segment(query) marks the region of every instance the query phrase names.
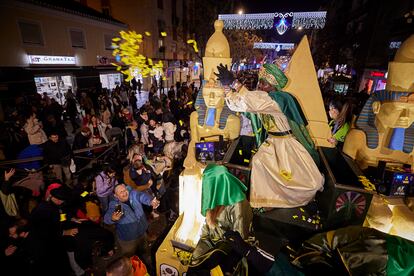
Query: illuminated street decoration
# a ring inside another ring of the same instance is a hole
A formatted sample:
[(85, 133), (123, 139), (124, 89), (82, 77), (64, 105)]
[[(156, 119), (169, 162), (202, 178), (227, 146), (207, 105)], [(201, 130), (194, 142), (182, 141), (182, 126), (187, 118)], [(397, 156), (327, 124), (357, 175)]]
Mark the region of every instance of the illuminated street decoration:
[[(278, 13), (268, 13), (246, 14), (221, 14), (217, 17), (224, 22), (224, 29), (240, 29), (245, 30), (268, 29), (275, 28), (279, 35), (283, 35), (289, 28), (300, 29), (320, 29), (324, 28), (326, 19), (326, 11), (319, 11), (315, 12), (300, 12)], [(290, 19), (292, 20), (292, 24), (288, 24)]]
[(258, 43), (254, 43), (253, 48), (256, 49), (272, 49), (277, 51), (278, 52), (281, 50), (289, 50), (294, 49), (295, 45), (294, 43), (272, 43), (260, 42), (256, 42)]
[(291, 13), (286, 13), (284, 14), (280, 13), (276, 13), (274, 18), (279, 20), (275, 23), (275, 27), (279, 35), (283, 35), (287, 30), (289, 26), (288, 25), (287, 18), (293, 16), (293, 15), (292, 11)]
[(134, 31), (121, 31), (120, 36), (112, 39), (113, 42), (112, 45), (114, 48), (112, 55), (116, 58), (116, 61), (124, 64), (130, 68), (124, 70), (120, 64), (110, 63), (116, 67), (116, 69), (128, 77), (124, 80), (127, 82), (130, 81), (134, 78), (134, 74), (131, 72), (137, 71), (144, 77), (150, 76), (154, 76), (158, 74), (163, 76), (163, 64), (161, 60), (156, 63), (150, 58), (148, 58), (141, 54), (139, 54), (140, 45), (143, 43), (143, 36), (140, 34), (138, 34)]
[(391, 41), (389, 45), (389, 48), (392, 49), (399, 49), (402, 43), (401, 41)]

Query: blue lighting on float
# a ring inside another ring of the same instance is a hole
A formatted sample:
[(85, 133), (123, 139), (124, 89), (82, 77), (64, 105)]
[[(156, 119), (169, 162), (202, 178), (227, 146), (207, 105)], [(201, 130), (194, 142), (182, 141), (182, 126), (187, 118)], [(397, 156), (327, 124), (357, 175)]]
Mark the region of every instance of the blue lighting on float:
[(121, 61), (121, 59), (120, 55), (116, 55), (115, 58), (116, 61), (119, 62)]

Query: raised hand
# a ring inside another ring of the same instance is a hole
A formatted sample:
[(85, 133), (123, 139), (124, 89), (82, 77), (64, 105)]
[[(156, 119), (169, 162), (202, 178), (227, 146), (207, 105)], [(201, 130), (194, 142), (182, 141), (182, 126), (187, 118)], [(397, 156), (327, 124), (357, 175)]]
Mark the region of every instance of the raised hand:
[(218, 74), (216, 72), (215, 74), (222, 85), (223, 86), (228, 86), (233, 83), (234, 80), (236, 79), (233, 74), (228, 68), (227, 65), (219, 64), (221, 65), (217, 66)]
[(160, 200), (159, 202), (155, 196), (154, 198), (151, 202), (151, 206), (155, 209), (159, 207), (160, 203)]
[(15, 174), (15, 169), (13, 168), (11, 169), (9, 169), (11, 170), (7, 172), (6, 170), (4, 173), (5, 181), (9, 181), (11, 177)]

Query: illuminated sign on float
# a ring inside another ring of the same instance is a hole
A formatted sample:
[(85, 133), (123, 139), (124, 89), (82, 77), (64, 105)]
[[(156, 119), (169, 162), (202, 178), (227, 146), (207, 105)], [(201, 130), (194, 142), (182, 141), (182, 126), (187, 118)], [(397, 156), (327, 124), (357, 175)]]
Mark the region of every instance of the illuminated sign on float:
[(29, 64), (41, 65), (45, 64), (52, 65), (75, 65), (76, 63), (76, 58), (73, 56), (56, 56), (36, 55), (27, 55)]

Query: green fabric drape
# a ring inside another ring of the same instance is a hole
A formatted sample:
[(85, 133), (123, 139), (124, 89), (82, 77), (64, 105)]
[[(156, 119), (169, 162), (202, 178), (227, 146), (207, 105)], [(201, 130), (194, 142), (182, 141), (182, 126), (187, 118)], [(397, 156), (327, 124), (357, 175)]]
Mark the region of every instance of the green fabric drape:
[(386, 236), (388, 257), (387, 268), (387, 276), (405, 276), (414, 275), (414, 243), (397, 236)]
[(264, 142), (267, 137), (267, 132), (265, 128), (264, 128), (260, 118), (257, 114), (249, 112), (245, 112), (245, 116), (249, 119), (250, 119), (253, 133), (254, 133), (256, 142), (257, 148)]
[(308, 124), (305, 116), (301, 109), (300, 105), (294, 97), (290, 94), (286, 92), (282, 91), (274, 91), (267, 94), (276, 102), (277, 102), (282, 111), (286, 116), (289, 119), (296, 122), (300, 125), (304, 125), (306, 126)]
[(313, 158), (316, 164), (319, 164), (319, 156), (315, 148), (315, 146), (306, 127), (308, 123), (304, 114), (297, 100), (290, 94), (286, 92), (282, 91), (277, 91), (275, 92), (270, 92), (269, 95), (273, 100), (277, 102), (282, 111), (286, 116), (288, 118), (288, 122), (293, 134), (296, 138), (305, 148)]
[(209, 164), (206, 168), (203, 173), (202, 182), (202, 199), (201, 212), (204, 217), (209, 209), (213, 209), (217, 206), (228, 206), (237, 203), (246, 199), (245, 193), (247, 190), (247, 188), (238, 178), (231, 174), (225, 166), (213, 164)]

